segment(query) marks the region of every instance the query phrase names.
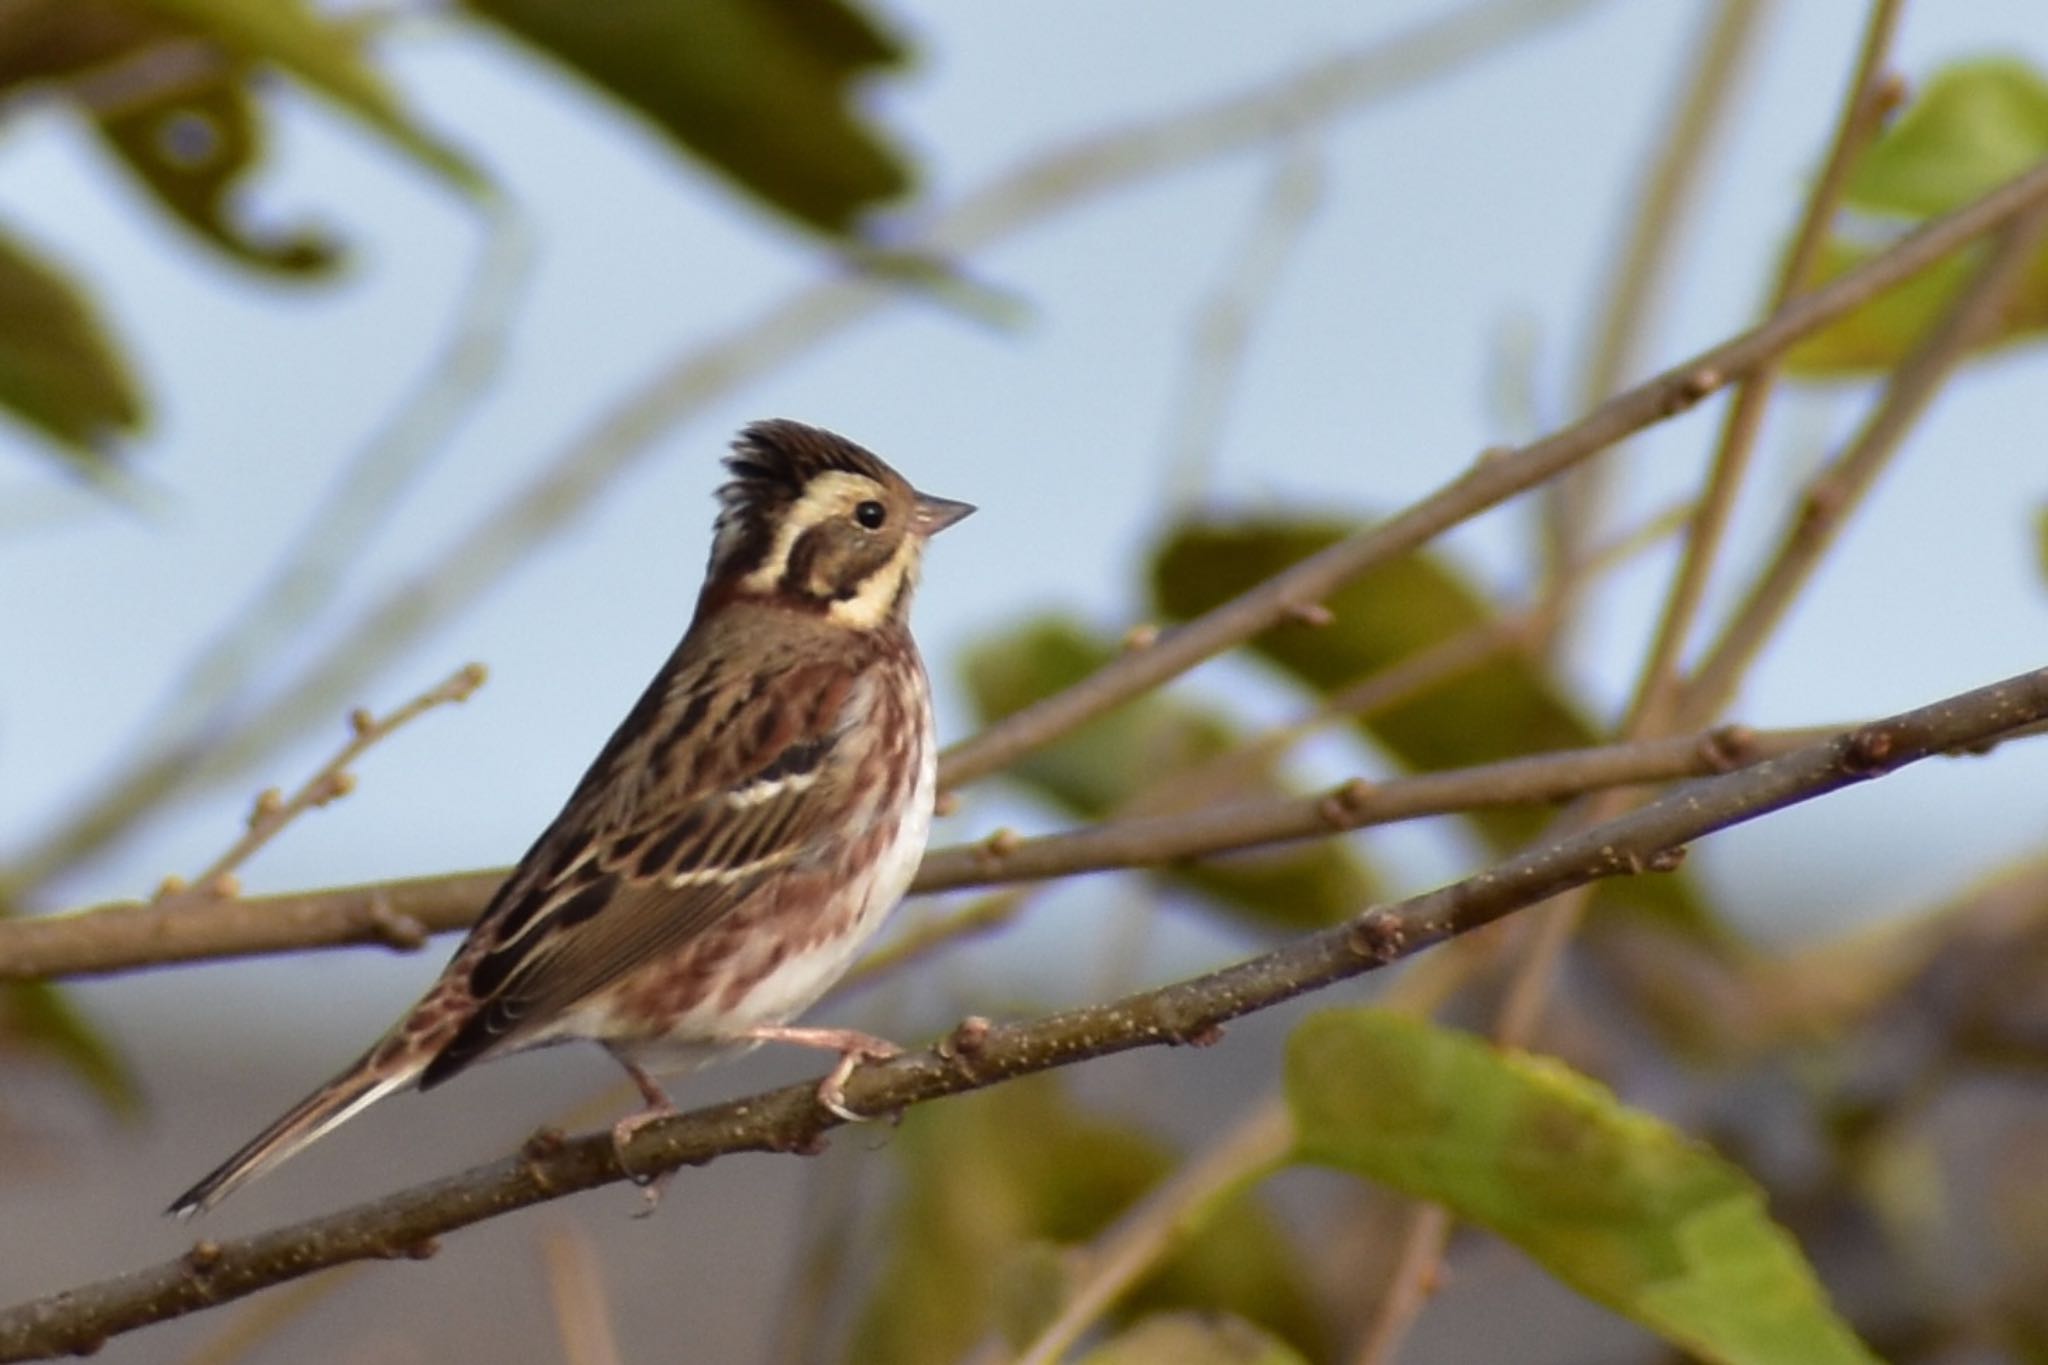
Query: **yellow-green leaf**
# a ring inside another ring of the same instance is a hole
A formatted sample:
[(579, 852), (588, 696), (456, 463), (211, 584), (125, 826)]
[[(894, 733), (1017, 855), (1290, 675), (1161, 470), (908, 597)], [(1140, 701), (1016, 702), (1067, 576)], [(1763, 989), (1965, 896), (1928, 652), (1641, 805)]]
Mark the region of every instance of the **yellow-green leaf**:
[[(1076, 816), (1094, 820), (1118, 814), (1161, 813), (1183, 803), (1207, 804), (1281, 794), (1286, 788), (1267, 761), (1221, 767), (1217, 761), (1241, 747), (1245, 737), (1219, 713), (1174, 698), (1153, 695), (1127, 705), (1022, 760), (1007, 771), (1010, 777)], [(1221, 906), (1271, 924), (1298, 927), (1329, 924), (1356, 913), (1375, 898), (1375, 881), (1355, 852), (1343, 841), (1332, 839), (1204, 859), (1165, 870), (1163, 874)], [(1045, 617), (978, 644), (965, 654), (964, 678), (983, 722), (999, 719), (1088, 675), (1115, 656), (1114, 648), (1071, 620)]]
[(1858, 160), (1846, 189), (1846, 199), (1858, 208), (1919, 219), (1950, 212), (2031, 168), (2048, 150), (2048, 84), (2026, 63), (2006, 57), (1959, 62), (1938, 72), (1917, 91), (1908, 106)]
[[(1394, 560), (1342, 588), (1325, 603), (1332, 617), (1327, 624), (1287, 622), (1255, 637), (1250, 648), (1321, 697), (1334, 696), (1350, 685), (1491, 621), (1496, 614), (1484, 595), (1439, 556), (1416, 553)], [(1517, 651), (1500, 655), (1399, 704), (1360, 716), (1356, 728), (1408, 771), (1432, 772), (1599, 742), (1599, 735), (1574, 703), (1538, 664)], [(1163, 614), (1184, 620), (1219, 605), (1360, 528), (1319, 515), (1264, 515), (1232, 521), (1187, 521), (1171, 529), (1151, 557), (1152, 592)], [(1682, 876), (1636, 879), (1601, 889), (1606, 902), (1637, 907), (1690, 931), (1719, 936), (1709, 912)], [(1475, 811), (1469, 819), (1496, 850), (1509, 851), (1538, 836), (1555, 815), (1545, 808)]]
[[(910, 1112), (891, 1151), (902, 1163), (901, 1190), (878, 1246), (885, 1256), (846, 1358), (903, 1365), (951, 1365), (995, 1330), (1014, 1342), (1046, 1324), (1062, 1290), (1058, 1251), (1091, 1240), (1172, 1169), (1175, 1158), (1161, 1144), (1126, 1127), (1075, 1108), (1058, 1077), (1045, 1075)], [(1284, 1239), (1253, 1196), (1239, 1194), (1215, 1206), (1194, 1238), (1136, 1289), (1131, 1306), (1198, 1307), (1236, 1314), (1313, 1353), (1321, 1348), (1325, 1330), (1301, 1289), (1302, 1275)]]
[(46, 982), (20, 982), (9, 984), (0, 1000), (0, 1045), (49, 1054), (68, 1067), (116, 1113), (131, 1117), (139, 1107), (139, 1095), (132, 1076), (118, 1054), (74, 1008), (56, 985)]
[(1305, 1358), (1283, 1342), (1236, 1318), (1175, 1314), (1147, 1318), (1081, 1358), (1080, 1365), (1306, 1365)]
[(0, 404), (51, 438), (75, 461), (89, 470), (103, 468), (121, 437), (137, 431), (144, 417), (143, 399), (136, 383), (84, 291), (14, 239), (0, 233)]
[(1302, 1160), (1344, 1169), (1444, 1207), (1514, 1243), (1558, 1279), (1702, 1360), (1738, 1365), (1870, 1365), (1875, 1359), (1831, 1308), (1796, 1240), (1769, 1217), (1762, 1192), (1744, 1172), (1657, 1118), (1622, 1105), (1606, 1088), (1552, 1060), (1500, 1051), (1475, 1038), (1388, 1011), (1360, 1008), (1326, 1011), (1303, 1022), (1290, 1042), (1286, 1080)]
[(163, 206), (213, 244), (246, 264), (298, 274), (327, 268), (339, 254), (331, 240), (311, 231), (268, 234), (241, 221), (235, 200), (238, 188), (261, 155), (261, 114), (246, 90), (249, 66), (215, 51), (188, 25), (121, 0), (16, 0), (0, 28), (0, 96), (37, 84), (75, 101), (121, 160)]
[(741, 189), (791, 218), (830, 235), (851, 236), (864, 212), (907, 191), (913, 182), (908, 163), (858, 109), (859, 80), (905, 60), (902, 45), (850, 0), (606, 0), (601, 4), (562, 3), (558, 0), (468, 0), (468, 8), (583, 76)]
[[(2005, 58), (1959, 63), (1933, 76), (1899, 118), (1859, 157), (1847, 193), (1852, 205), (1906, 226), (1962, 206), (2048, 157), (2048, 85), (2025, 64)], [(1944, 260), (1881, 295), (1795, 346), (1786, 357), (1787, 373), (1813, 379), (1866, 377), (1893, 369), (1940, 319), (1984, 256), (1981, 246)], [(2048, 249), (2032, 262), (1980, 350), (2025, 340), (2048, 330)], [(1816, 284), (1836, 277), (1877, 255), (1883, 246), (1852, 230), (1826, 243)]]
[(211, 36), (240, 59), (271, 65), (285, 71), (339, 105), (451, 185), (475, 196), (488, 192), (487, 181), (469, 161), (414, 120), (388, 84), (367, 59), (362, 25), (328, 15), (304, 0), (135, 0), (163, 16)]

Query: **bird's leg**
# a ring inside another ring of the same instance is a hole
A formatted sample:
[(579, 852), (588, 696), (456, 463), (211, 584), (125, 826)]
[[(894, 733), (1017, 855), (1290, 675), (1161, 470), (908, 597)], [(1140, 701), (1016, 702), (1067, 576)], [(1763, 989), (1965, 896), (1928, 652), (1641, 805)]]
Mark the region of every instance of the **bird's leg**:
[(623, 1117), (613, 1125), (612, 1138), (616, 1156), (622, 1168), (641, 1188), (645, 1205), (640, 1216), (650, 1214), (659, 1203), (668, 1182), (674, 1174), (672, 1170), (644, 1177), (633, 1172), (626, 1163), (626, 1149), (637, 1132), (652, 1122), (677, 1115), (678, 1111), (665, 1089), (642, 1067), (615, 1054), (615, 1058), (629, 1075), (646, 1103), (646, 1107)]
[(756, 1026), (737, 1033), (735, 1037), (747, 1040), (781, 1042), (835, 1051), (840, 1054), (838, 1063), (817, 1087), (818, 1103), (827, 1111), (847, 1122), (862, 1122), (869, 1118), (846, 1107), (843, 1086), (856, 1068), (866, 1061), (885, 1061), (903, 1054), (902, 1048), (884, 1039), (854, 1029), (775, 1026)]

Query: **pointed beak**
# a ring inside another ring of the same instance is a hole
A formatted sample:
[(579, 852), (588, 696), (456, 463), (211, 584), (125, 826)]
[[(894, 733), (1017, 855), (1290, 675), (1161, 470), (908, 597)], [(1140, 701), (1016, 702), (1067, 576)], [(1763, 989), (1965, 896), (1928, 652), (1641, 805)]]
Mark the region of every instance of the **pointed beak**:
[(920, 536), (930, 537), (964, 519), (976, 510), (973, 504), (917, 493), (916, 498), (913, 525)]

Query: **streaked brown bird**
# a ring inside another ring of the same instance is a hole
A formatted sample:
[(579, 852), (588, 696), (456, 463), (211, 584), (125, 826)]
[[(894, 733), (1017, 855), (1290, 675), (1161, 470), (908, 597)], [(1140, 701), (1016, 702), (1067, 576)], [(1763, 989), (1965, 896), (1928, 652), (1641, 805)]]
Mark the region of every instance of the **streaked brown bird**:
[(169, 1206), (179, 1216), (204, 1210), (386, 1096), (409, 1087), (431, 1089), (477, 1062), (564, 1040), (597, 1040), (627, 1069), (648, 1104), (613, 1129), (620, 1146), (648, 1119), (676, 1112), (655, 1076), (689, 1070), (724, 1050), (778, 1040), (837, 1051), (840, 1061), (818, 1086), (820, 1103), (847, 1118), (842, 1084), (860, 1062), (895, 1055), (892, 1044), (851, 1030), (788, 1026), (837, 980), (908, 887), (926, 845), (935, 799), (936, 750), (928, 681), (907, 621), (926, 540), (971, 513), (971, 505), (922, 494), (868, 450), (826, 431), (779, 419), (746, 427), (728, 459), (706, 580), (687, 633), (551, 823), (500, 888), (433, 987), (369, 1052), (270, 1126)]

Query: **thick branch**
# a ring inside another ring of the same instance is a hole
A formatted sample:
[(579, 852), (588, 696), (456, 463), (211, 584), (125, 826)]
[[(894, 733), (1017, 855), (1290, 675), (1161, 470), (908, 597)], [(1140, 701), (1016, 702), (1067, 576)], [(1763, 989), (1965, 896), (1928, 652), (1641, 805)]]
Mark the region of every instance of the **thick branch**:
[[(1697, 782), (1619, 820), (1540, 846), (1445, 888), (1381, 907), (1259, 957), (1160, 989), (1011, 1026), (969, 1021), (929, 1050), (857, 1072), (847, 1085), (847, 1102), (861, 1112), (882, 1113), (1088, 1059), (1159, 1044), (1207, 1044), (1228, 1021), (1388, 963), (1593, 879), (1675, 866), (1682, 846), (1706, 834), (1883, 774), (1931, 755), (1978, 746), (2048, 716), (2048, 669), (2042, 669), (1868, 725), (1742, 770)], [(608, 1131), (571, 1140), (543, 1135), (513, 1157), (345, 1210), (246, 1239), (200, 1245), (174, 1261), (21, 1305), (0, 1314), (0, 1361), (91, 1351), (113, 1335), (240, 1297), (341, 1263), (433, 1254), (440, 1235), (503, 1213), (627, 1178)], [(736, 1152), (812, 1152), (839, 1122), (815, 1103), (815, 1086), (806, 1082), (647, 1125), (628, 1146), (631, 1169), (645, 1173), (707, 1163)]]
[[(929, 852), (912, 889), (927, 893), (1156, 865), (1406, 820), (1499, 806), (1561, 801), (1591, 790), (1722, 772), (1795, 747), (1836, 728), (1761, 732), (1727, 726), (1710, 733), (1645, 744), (1563, 751), (1372, 784), (1357, 780), (1317, 795), (1242, 802), (1173, 815), (1135, 818), (1027, 840), (1005, 835)], [(0, 981), (105, 974), (147, 966), (361, 944), (417, 949), (433, 934), (468, 927), (510, 869), (498, 868), (242, 899), (112, 904), (68, 914), (0, 921)]]

